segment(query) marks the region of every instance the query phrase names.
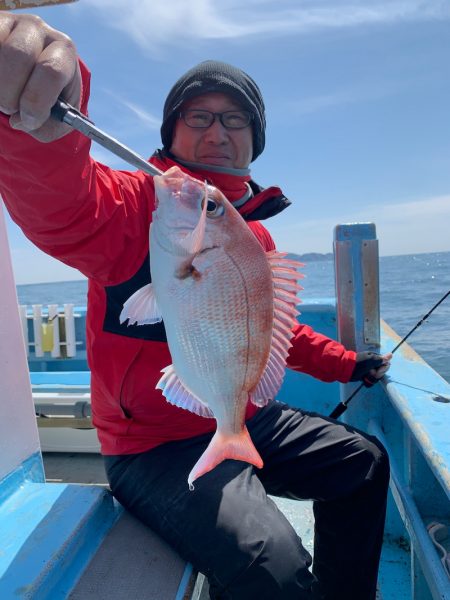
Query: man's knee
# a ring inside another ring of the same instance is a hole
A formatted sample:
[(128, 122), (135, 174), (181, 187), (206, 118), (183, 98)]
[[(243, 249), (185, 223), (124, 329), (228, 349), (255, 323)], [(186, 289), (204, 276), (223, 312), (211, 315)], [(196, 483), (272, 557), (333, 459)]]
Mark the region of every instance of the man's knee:
[(387, 487), (390, 475), (390, 465), (389, 456), (387, 451), (379, 440), (374, 437), (369, 437), (369, 443), (368, 450), (371, 454), (372, 458), (372, 463), (368, 475), (368, 479), (373, 480), (377, 480), (380, 484), (384, 484)]

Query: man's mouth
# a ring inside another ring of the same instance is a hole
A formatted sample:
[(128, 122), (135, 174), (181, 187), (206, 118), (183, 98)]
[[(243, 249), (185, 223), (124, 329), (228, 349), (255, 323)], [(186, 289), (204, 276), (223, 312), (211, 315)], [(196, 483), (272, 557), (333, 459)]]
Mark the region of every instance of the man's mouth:
[(226, 155), (212, 154), (207, 154), (209, 155), (204, 155), (200, 157), (200, 162), (207, 164), (221, 164), (228, 163), (231, 161), (231, 157)]

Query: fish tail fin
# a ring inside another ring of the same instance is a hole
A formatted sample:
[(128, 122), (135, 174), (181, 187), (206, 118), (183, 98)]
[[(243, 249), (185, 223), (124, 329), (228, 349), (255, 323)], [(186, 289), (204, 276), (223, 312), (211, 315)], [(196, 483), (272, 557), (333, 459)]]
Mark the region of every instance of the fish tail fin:
[(188, 482), (190, 490), (194, 489), (193, 483), (196, 479), (210, 471), (224, 460), (229, 459), (239, 460), (247, 462), (259, 468), (263, 468), (263, 461), (255, 447), (245, 426), (241, 432), (232, 434), (227, 434), (221, 431), (217, 430), (206, 449), (192, 469), (188, 477)]

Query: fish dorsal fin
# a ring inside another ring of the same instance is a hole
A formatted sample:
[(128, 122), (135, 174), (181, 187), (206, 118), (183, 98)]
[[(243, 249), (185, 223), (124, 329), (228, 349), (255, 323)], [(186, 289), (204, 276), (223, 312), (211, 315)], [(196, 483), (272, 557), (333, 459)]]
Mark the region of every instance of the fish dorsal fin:
[(187, 410), (200, 416), (205, 417), (213, 418), (214, 414), (208, 406), (202, 402), (187, 389), (183, 384), (176, 373), (173, 365), (169, 365), (162, 370), (163, 374), (156, 386), (156, 389), (160, 389), (168, 402), (174, 405)]
[(159, 310), (153, 290), (152, 284), (150, 283), (137, 290), (124, 304), (119, 318), (121, 323), (125, 322), (128, 318), (128, 325), (132, 325), (136, 323), (139, 325), (150, 324), (154, 324), (162, 321), (161, 311)]
[(296, 282), (304, 276), (297, 270), (304, 265), (296, 261), (285, 258), (286, 254), (275, 251), (271, 251), (266, 254), (272, 273), (274, 301), (274, 318), (271, 347), (268, 361), (264, 372), (258, 384), (250, 394), (251, 401), (258, 406), (265, 406), (269, 400), (274, 399), (280, 389), (284, 376), (287, 357), (291, 346), (292, 330), (296, 323), (296, 318), (299, 312), (296, 307), (299, 302), (297, 292), (303, 288)]

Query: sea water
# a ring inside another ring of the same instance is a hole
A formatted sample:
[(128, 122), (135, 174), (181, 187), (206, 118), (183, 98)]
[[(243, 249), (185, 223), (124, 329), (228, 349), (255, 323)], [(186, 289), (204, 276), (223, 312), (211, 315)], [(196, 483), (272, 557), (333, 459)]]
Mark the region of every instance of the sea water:
[[(450, 288), (450, 252), (384, 257), (380, 257), (380, 294), (381, 316), (401, 337), (405, 336), (416, 324), (440, 299)], [(411, 336), (407, 341), (434, 369), (450, 382), (450, 295)], [(24, 285), (17, 286), (18, 297), (21, 304), (57, 304), (72, 303), (76, 306), (86, 305), (87, 284), (86, 280)], [(302, 283), (304, 287), (301, 296), (304, 300), (335, 297), (333, 261), (329, 259), (306, 262), (304, 269), (305, 278)]]

